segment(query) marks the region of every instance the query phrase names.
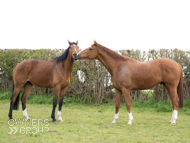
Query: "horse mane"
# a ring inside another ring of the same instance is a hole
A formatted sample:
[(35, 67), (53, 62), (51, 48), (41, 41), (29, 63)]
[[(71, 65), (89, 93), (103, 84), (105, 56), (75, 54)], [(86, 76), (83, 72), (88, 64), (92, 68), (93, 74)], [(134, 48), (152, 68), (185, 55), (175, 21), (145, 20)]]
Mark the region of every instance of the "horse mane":
[(67, 58), (69, 51), (70, 47), (72, 44), (77, 45), (77, 43), (75, 42), (70, 42), (69, 46), (61, 56), (55, 57), (55, 58), (57, 62), (58, 63), (63, 61)]
[(69, 48), (70, 48), (69, 46), (61, 56), (55, 57), (57, 59), (57, 63), (64, 61), (67, 57), (69, 52)]
[(112, 50), (97, 43), (98, 44), (96, 44), (98, 48), (99, 48), (103, 51), (110, 55), (114, 58), (121, 59), (121, 60), (125, 60), (127, 59), (123, 56)]

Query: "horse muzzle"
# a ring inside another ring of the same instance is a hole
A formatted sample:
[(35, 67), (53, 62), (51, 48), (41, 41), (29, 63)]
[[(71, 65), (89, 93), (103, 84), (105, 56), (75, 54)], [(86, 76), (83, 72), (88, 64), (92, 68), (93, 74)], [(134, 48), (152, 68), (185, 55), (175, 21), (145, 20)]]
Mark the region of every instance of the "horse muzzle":
[(77, 54), (73, 54), (73, 59), (75, 60), (79, 60), (83, 57), (81, 55)]

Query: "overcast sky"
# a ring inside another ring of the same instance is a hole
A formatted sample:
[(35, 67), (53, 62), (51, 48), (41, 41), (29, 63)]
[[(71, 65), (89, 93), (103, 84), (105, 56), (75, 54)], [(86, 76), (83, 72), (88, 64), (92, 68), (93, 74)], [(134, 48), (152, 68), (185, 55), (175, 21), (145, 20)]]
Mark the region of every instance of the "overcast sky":
[(79, 46), (82, 50), (88, 47), (93, 43), (93, 39), (99, 43), (113, 50), (130, 49), (138, 49), (142, 50), (166, 48), (168, 49), (172, 49), (176, 48), (184, 50), (190, 50), (190, 1), (180, 0), (120, 0), (94, 0), (96, 1), (88, 0), (50, 0), (0, 0), (0, 48), (2, 49), (6, 48), (33, 49), (45, 48), (58, 49), (62, 48), (65, 49), (68, 47), (67, 39), (73, 42), (79, 40)]

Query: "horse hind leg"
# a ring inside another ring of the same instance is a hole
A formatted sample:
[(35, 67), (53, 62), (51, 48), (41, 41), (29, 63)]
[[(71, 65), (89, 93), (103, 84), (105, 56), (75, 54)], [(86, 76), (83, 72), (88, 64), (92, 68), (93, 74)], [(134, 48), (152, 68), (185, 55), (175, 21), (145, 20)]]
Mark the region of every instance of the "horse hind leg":
[(25, 120), (30, 120), (30, 119), (27, 113), (26, 106), (26, 102), (32, 88), (33, 84), (31, 82), (27, 81), (27, 82), (24, 86), (24, 91), (21, 99), (22, 103), (23, 116), (27, 119)]
[(173, 124), (176, 124), (177, 119), (178, 115), (178, 108), (179, 104), (178, 106), (179, 102), (179, 99), (177, 93), (177, 87), (169, 86), (167, 86), (167, 87), (169, 94), (171, 100), (173, 105), (172, 117), (170, 121), (172, 125)]
[[(167, 86), (164, 84), (165, 87), (169, 96), (171, 100), (172, 104), (173, 105), (174, 105), (170, 92)], [(172, 116), (173, 118), (173, 110), (174, 106), (173, 106), (172, 111)], [(172, 122), (172, 118), (171, 118), (170, 123)]]
[(14, 110), (18, 110), (19, 106), (19, 97), (20, 91), (22, 87), (23, 86), (19, 87), (16, 87), (13, 82), (12, 97), (11, 95), (10, 107), (8, 117), (9, 115), (9, 120), (13, 120), (12, 116), (12, 112), (13, 108)]

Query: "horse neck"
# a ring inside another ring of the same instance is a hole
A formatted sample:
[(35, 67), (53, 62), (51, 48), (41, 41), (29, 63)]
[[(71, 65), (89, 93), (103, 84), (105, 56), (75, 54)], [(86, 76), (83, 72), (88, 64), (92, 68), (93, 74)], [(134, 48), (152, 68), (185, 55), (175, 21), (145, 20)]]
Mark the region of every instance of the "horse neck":
[[(117, 71), (118, 68), (123, 61), (121, 59), (117, 58), (114, 57), (109, 54), (101, 49), (102, 48), (98, 48), (98, 58), (97, 58), (105, 67), (112, 76), (114, 72)], [(112, 52), (114, 52), (113, 50)]]
[(67, 58), (62, 62), (62, 64), (65, 70), (69, 73), (71, 73), (73, 68), (74, 62), (74, 60), (71, 54), (70, 53), (69, 51)]

